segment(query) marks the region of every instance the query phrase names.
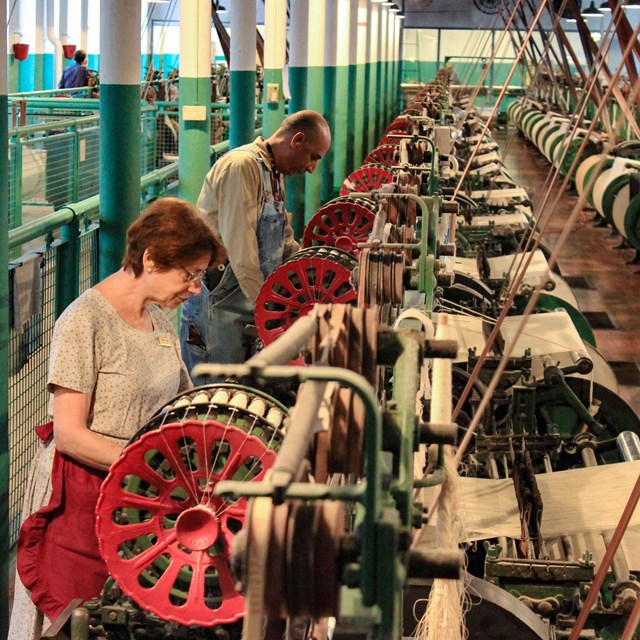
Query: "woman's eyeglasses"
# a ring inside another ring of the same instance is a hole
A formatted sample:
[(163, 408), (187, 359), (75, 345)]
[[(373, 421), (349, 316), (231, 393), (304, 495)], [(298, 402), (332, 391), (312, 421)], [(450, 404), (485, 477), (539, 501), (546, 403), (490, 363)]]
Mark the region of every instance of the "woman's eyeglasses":
[(202, 282), (202, 281), (206, 274), (206, 270), (198, 270), (194, 272), (191, 272), (184, 267), (182, 265), (181, 268), (185, 273), (186, 281), (193, 283)]

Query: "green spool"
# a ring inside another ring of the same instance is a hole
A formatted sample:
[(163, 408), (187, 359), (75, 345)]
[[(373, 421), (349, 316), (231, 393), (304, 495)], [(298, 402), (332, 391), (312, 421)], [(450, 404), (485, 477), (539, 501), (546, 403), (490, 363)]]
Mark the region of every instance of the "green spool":
[(624, 220), (624, 229), (628, 240), (634, 249), (640, 252), (640, 196), (636, 196), (630, 200)]
[(630, 175), (629, 173), (625, 173), (618, 176), (611, 181), (604, 192), (602, 202), (602, 208), (603, 214), (607, 222), (614, 226), (613, 213), (613, 206), (616, 195), (625, 185), (629, 184)]
[[(563, 159), (560, 165), (560, 172), (563, 177), (566, 177), (570, 170), (579, 152), (582, 145), (583, 139), (582, 137), (575, 137), (569, 144)], [(573, 168), (575, 173), (577, 166)]]
[[(590, 182), (592, 178), (593, 173), (598, 165), (597, 164), (587, 170), (584, 181), (585, 188)], [(601, 166), (599, 170), (599, 175), (603, 172), (608, 169), (613, 165), (614, 159), (612, 158), (604, 161)], [(587, 194), (587, 201), (592, 208), (596, 208), (593, 199), (593, 187), (590, 193)], [(594, 186), (597, 178), (597, 177), (592, 181)]]

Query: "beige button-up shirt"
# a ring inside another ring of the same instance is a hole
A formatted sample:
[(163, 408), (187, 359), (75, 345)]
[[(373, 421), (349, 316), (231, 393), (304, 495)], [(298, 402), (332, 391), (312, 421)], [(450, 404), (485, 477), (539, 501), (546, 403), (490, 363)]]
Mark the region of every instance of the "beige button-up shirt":
[[(239, 147), (229, 152), (216, 161), (206, 177), (197, 203), (216, 236), (222, 243), (226, 251), (227, 257), (242, 290), (250, 302), (254, 304), (264, 280), (260, 267), (257, 237), (257, 225), (258, 215), (262, 208), (265, 196), (260, 166), (251, 151), (263, 158), (266, 167), (271, 168), (271, 160), (262, 137), (258, 137), (253, 143)], [(290, 221), (290, 216), (287, 212), (284, 253), (285, 258), (301, 248), (294, 239)]]

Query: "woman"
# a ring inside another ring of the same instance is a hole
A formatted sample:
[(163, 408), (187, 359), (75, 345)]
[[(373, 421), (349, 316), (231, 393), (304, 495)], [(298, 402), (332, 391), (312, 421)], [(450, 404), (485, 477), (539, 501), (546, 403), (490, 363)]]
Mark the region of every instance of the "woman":
[[(48, 452), (33, 470), (27, 497), (33, 513), (22, 525), (18, 546), (17, 567), (21, 582), (16, 578), (16, 593), (9, 637), (16, 640), (40, 638), (40, 626), (54, 620), (74, 598), (88, 599), (100, 594), (108, 573), (99, 553), (95, 530), (95, 507), (102, 480), (130, 437), (169, 399), (192, 385), (181, 357), (177, 334), (161, 309), (173, 309), (200, 290), (202, 274), (218, 259), (219, 246), (196, 207), (175, 197), (156, 200), (128, 230), (126, 252), (121, 269), (84, 293), (66, 309), (55, 324), (51, 347), (47, 387), (51, 395), (52, 430), (43, 434)], [(24, 588), (30, 591), (37, 610), (31, 604)], [(38, 491), (42, 503), (33, 505)], [(51, 490), (41, 490), (50, 480)]]

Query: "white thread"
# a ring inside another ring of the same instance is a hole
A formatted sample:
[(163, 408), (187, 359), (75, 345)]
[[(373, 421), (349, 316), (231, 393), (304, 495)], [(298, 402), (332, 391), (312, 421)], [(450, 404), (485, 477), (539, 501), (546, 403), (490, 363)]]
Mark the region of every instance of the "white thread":
[[(416, 627), (415, 636), (416, 640), (462, 640), (468, 636), (464, 623), (465, 593), (463, 579), (454, 580), (434, 579), (425, 614)], [(454, 454), (450, 445), (442, 445), (444, 449), (444, 461), (445, 477), (438, 507), (437, 548), (444, 549), (458, 549), (461, 531), (458, 515), (458, 507), (456, 487), (458, 476), (454, 461)], [(433, 363), (433, 388), (431, 408), (431, 422), (445, 424), (451, 422), (452, 406), (452, 384), (451, 361), (445, 358), (436, 358)], [(447, 317), (442, 313), (438, 320), (436, 335), (437, 340), (448, 339), (450, 334), (447, 324)]]

